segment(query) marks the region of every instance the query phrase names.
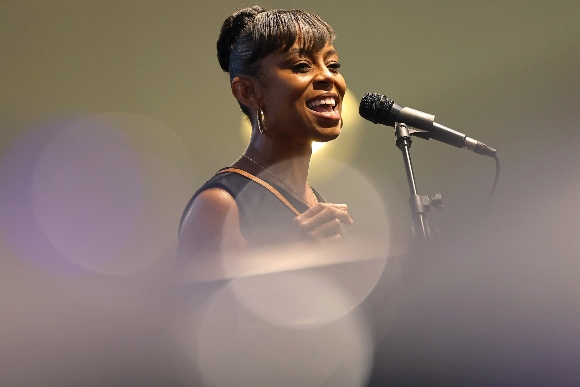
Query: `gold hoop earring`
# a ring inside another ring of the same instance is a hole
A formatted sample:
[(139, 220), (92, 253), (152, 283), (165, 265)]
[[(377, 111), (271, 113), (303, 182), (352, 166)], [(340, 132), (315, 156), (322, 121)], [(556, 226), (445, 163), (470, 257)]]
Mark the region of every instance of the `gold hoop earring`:
[(262, 110), (263, 109), (257, 109), (257, 123), (258, 129), (261, 134), (264, 134), (266, 130), (266, 128), (264, 118), (264, 114)]

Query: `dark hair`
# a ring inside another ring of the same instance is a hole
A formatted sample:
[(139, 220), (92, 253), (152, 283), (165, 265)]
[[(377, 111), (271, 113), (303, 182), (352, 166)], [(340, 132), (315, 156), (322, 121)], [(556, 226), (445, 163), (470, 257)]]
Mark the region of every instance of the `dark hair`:
[[(261, 6), (255, 6), (237, 11), (226, 19), (223, 23), (217, 43), (218, 58), (221, 68), (230, 75), (230, 83), (237, 75), (260, 76), (259, 60), (272, 53), (287, 52), (298, 40), (304, 52), (314, 52), (323, 48), (328, 42), (332, 42), (335, 38), (334, 30), (317, 15), (299, 10), (285, 10), (281, 9), (266, 11)], [(241, 110), (249, 117), (249, 109), (240, 103)]]

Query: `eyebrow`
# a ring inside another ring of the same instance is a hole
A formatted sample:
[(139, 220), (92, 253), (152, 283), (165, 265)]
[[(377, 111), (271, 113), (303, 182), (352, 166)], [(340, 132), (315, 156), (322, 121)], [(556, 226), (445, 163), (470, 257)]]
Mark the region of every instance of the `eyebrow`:
[[(296, 53), (301, 56), (304, 56), (309, 53), (308, 51), (302, 48), (292, 48), (287, 51), (290, 53)], [(334, 48), (325, 52), (324, 55), (326, 57), (337, 54), (336, 50)]]

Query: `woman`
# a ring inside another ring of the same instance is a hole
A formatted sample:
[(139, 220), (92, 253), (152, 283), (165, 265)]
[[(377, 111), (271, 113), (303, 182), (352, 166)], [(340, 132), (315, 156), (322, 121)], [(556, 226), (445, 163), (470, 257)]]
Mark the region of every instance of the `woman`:
[(224, 21), (217, 44), (219, 62), (222, 69), (229, 73), (232, 93), (253, 126), (249, 144), (243, 155), (228, 167), (221, 170), (197, 191), (184, 211), (180, 225), (179, 248), (181, 257), (218, 254), (224, 250), (239, 251), (258, 246), (301, 241), (334, 241), (342, 238), (342, 224), (352, 224), (346, 205), (325, 203), (321, 196), (310, 186), (307, 180), (313, 141), (324, 142), (336, 139), (342, 127), (341, 112), (346, 83), (339, 71), (338, 56), (332, 45), (335, 35), (331, 27), (316, 15), (302, 11), (268, 10), (255, 6), (236, 12)]

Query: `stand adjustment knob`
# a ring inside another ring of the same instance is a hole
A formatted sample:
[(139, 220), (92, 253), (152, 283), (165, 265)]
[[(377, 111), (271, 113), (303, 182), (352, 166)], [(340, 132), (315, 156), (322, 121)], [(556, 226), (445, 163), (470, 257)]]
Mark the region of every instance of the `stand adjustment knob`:
[(440, 194), (436, 194), (434, 198), (430, 198), (429, 200), (430, 204), (438, 209), (443, 209), (443, 202), (442, 198)]

